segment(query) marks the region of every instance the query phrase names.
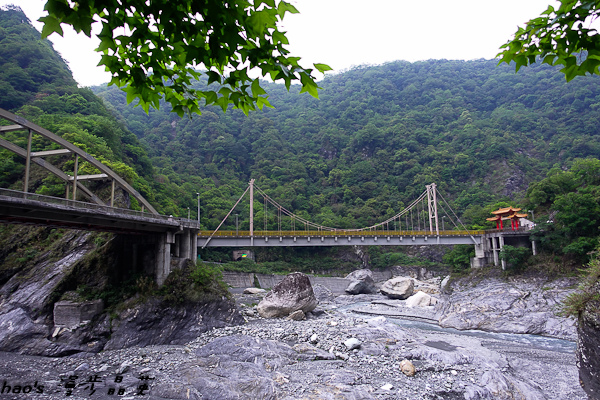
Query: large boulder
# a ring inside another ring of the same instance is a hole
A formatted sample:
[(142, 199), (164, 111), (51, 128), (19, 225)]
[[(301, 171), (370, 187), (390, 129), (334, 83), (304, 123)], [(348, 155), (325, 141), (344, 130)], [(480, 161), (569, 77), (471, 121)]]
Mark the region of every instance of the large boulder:
[(430, 306), (432, 303), (432, 297), (428, 294), (422, 291), (418, 291), (407, 299), (406, 302), (406, 306), (411, 307), (423, 307)]
[(353, 295), (364, 294), (372, 294), (378, 292), (374, 282), (373, 277), (372, 271), (368, 269), (360, 269), (353, 272), (346, 276), (346, 279), (352, 280), (348, 286), (345, 290), (348, 293)]
[(576, 321), (572, 318), (563, 317), (556, 314), (556, 310), (564, 300), (568, 294), (573, 292), (573, 279), (561, 279), (552, 282), (542, 278), (513, 278), (508, 281), (492, 278), (488, 278), (474, 285), (471, 279), (462, 279), (454, 282), (452, 294), (445, 296), (445, 300), (436, 308), (439, 315), (439, 325), (443, 327), (450, 327), (461, 330), (474, 329), (497, 332), (525, 334), (525, 333), (551, 336), (571, 340), (576, 337)]
[(413, 294), (414, 286), (414, 282), (412, 278), (404, 277), (395, 277), (385, 282), (380, 289), (381, 293), (392, 299), (399, 299), (403, 300), (408, 298)]
[(271, 292), (268, 293), (258, 305), (257, 310), (260, 316), (264, 318), (272, 318), (285, 317), (298, 310), (302, 310), (305, 314), (315, 309), (318, 303), (316, 299), (308, 276), (302, 273), (296, 272), (286, 276), (286, 277), (272, 288)]
[(328, 288), (321, 284), (315, 283), (317, 284), (312, 285), (314, 294), (318, 302), (318, 303), (322, 303), (326, 302), (333, 301), (335, 297), (332, 291)]

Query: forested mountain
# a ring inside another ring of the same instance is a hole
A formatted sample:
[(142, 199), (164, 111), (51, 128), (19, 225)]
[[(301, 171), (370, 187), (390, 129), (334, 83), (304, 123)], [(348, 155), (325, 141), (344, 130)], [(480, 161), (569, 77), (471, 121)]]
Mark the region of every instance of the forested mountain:
[(202, 115), (180, 119), (165, 106), (146, 115), (141, 109), (126, 105), (124, 94), (114, 88), (98, 87), (92, 89), (108, 102), (146, 146), (163, 183), (186, 188), (180, 204), (194, 208), (196, 191), (200, 191), (207, 218), (204, 225), (214, 227), (227, 210), (223, 198), (234, 197), (241, 192), (250, 178), (284, 206), (325, 225), (341, 227), (365, 226), (391, 216), (424, 190), (424, 184), (436, 182), (442, 192), (452, 199), (455, 207), (470, 223), (481, 224), (486, 215), (482, 207), (502, 200), (515, 202), (522, 199), (529, 184), (545, 177), (550, 168), (567, 169), (576, 158), (600, 157), (598, 110), (600, 106), (600, 88), (597, 77), (580, 77), (567, 84), (558, 71), (543, 64), (514, 73), (514, 68), (489, 60), (467, 61), (430, 60), (412, 63), (399, 61), (379, 66), (361, 67), (328, 77), (321, 82), (322, 90), (319, 100), (299, 94), (296, 87), (289, 93), (279, 85), (267, 86), (273, 108), (245, 115), (235, 110), (205, 109)]
[[(19, 9), (0, 10), (1, 82), (3, 107), (10, 110), (78, 144), (119, 171), (164, 214), (196, 216), (197, 192), (201, 192), (202, 226), (214, 229), (244, 189), (250, 178), (285, 207), (313, 221), (342, 228), (366, 226), (395, 214), (422, 192), (425, 184), (434, 182), (468, 224), (481, 225), (490, 209), (499, 201), (522, 202), (529, 184), (546, 178), (548, 171), (568, 170), (576, 158), (600, 157), (598, 110), (600, 99), (597, 77), (580, 77), (567, 84), (561, 74), (547, 66), (530, 67), (515, 74), (511, 66), (497, 66), (495, 61), (454, 61), (394, 62), (379, 66), (361, 67), (323, 79), (320, 100), (274, 84), (267, 85), (273, 109), (254, 112), (247, 116), (237, 110), (205, 109), (200, 117), (179, 118), (164, 105), (148, 114), (126, 103), (124, 93), (113, 87), (97, 87), (92, 90), (104, 99), (108, 110), (90, 90), (77, 87), (64, 62), (39, 35)], [(19, 185), (24, 165), (14, 154), (1, 151), (1, 186)], [(32, 184), (38, 193), (62, 195), (65, 187), (48, 176)], [(26, 138), (12, 137), (18, 143), (24, 144)], [(53, 67), (43, 68), (47, 60)]]
[(76, 89), (77, 85), (73, 78), (69, 69), (63, 60), (53, 49), (50, 42), (46, 40), (41, 41), (39, 32), (32, 28), (30, 22), (20, 9), (12, 8), (6, 11), (0, 11), (0, 94), (0, 107), (7, 109), (16, 109), (30, 101), (39, 93), (55, 94)]

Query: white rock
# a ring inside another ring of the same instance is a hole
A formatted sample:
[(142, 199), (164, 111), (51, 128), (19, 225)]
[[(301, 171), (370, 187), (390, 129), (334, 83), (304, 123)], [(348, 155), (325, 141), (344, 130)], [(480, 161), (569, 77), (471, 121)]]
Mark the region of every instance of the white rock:
[(358, 339), (354, 338), (347, 339), (349, 340), (344, 341), (344, 344), (348, 350), (352, 350), (357, 349), (360, 347), (361, 343)]
[(386, 319), (384, 316), (381, 316), (372, 318), (366, 320), (367, 324), (372, 325), (380, 325), (386, 323)]
[(319, 340), (319, 338), (317, 334), (313, 334), (310, 338), (310, 342), (314, 344), (318, 342)]
[(416, 372), (416, 369), (410, 360), (404, 359), (400, 364), (401, 372), (410, 377), (414, 376)]
[(407, 299), (405, 304), (409, 307), (423, 307), (431, 305), (431, 296), (421, 291), (419, 291)]
[(260, 316), (264, 318), (271, 318), (284, 317), (297, 310), (301, 310), (306, 313), (315, 309), (318, 303), (314, 295), (310, 281), (307, 275), (296, 272), (287, 275), (286, 277), (273, 287), (271, 291), (264, 297), (258, 305), (257, 310)]
[(392, 388), (393, 390), (393, 385), (392, 385), (388, 383), (388, 384), (383, 385), (381, 388), (381, 390), (390, 391)]
[(252, 287), (244, 289), (243, 294), (259, 294), (266, 293), (266, 291), (267, 290), (258, 288)]
[(413, 279), (406, 277), (397, 277), (389, 280), (384, 283), (380, 289), (381, 293), (392, 299), (399, 299), (403, 300), (409, 297), (413, 293), (414, 287), (414, 283)]

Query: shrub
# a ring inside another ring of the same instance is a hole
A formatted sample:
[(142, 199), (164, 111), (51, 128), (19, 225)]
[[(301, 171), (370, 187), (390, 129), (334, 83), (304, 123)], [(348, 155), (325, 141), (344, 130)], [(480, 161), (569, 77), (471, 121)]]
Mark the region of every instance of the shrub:
[(470, 245), (455, 245), (452, 250), (444, 255), (443, 258), (443, 262), (451, 266), (453, 272), (460, 272), (469, 268), (470, 268), (470, 262), (471, 258), (475, 256), (475, 251), (474, 246)]
[(217, 265), (205, 263), (195, 264), (190, 261), (181, 269), (177, 269), (172, 271), (167, 278), (163, 286), (159, 291), (164, 301), (174, 304), (181, 304), (189, 302), (193, 302), (208, 301), (230, 296), (226, 283), (223, 280), (222, 271)]
[(513, 273), (521, 272), (525, 269), (527, 265), (527, 261), (531, 254), (531, 249), (524, 247), (516, 247), (508, 245), (505, 245), (500, 252), (500, 259), (506, 261), (506, 268), (508, 272)]
[(594, 302), (598, 307), (597, 313), (600, 312), (600, 260), (594, 258), (588, 265), (588, 269), (584, 278), (578, 287), (577, 291), (569, 295), (563, 303), (560, 311), (560, 315), (577, 317), (585, 308), (589, 304)]

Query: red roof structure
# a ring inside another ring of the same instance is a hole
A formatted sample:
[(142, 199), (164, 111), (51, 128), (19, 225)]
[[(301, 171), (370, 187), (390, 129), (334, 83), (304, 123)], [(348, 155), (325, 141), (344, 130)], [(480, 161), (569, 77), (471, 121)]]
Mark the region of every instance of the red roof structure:
[(511, 220), (511, 229), (516, 231), (519, 227), (519, 222), (520, 218), (524, 218), (528, 216), (527, 214), (519, 214), (518, 211), (521, 211), (521, 208), (506, 207), (508, 208), (501, 208), (495, 211), (492, 211), (493, 217), (485, 219), (488, 221), (495, 221), (497, 225), (497, 229), (503, 229), (503, 220)]

